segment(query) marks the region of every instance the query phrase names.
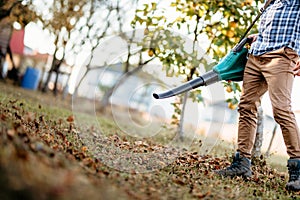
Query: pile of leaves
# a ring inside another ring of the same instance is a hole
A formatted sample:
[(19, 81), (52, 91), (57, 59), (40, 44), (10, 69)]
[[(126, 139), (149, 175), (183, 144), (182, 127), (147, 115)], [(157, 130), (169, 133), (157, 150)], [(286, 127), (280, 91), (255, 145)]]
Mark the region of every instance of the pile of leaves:
[[(0, 102), (0, 184), (1, 190), (0, 199), (81, 199), (85, 198), (94, 199), (235, 199), (283, 199), (297, 197), (298, 193), (289, 193), (284, 189), (287, 178), (287, 173), (278, 171), (267, 164), (263, 157), (254, 161), (253, 170), (254, 174), (252, 178), (245, 180), (239, 177), (231, 179), (218, 177), (213, 171), (228, 166), (232, 160), (231, 156), (215, 157), (211, 155), (203, 155), (183, 149), (167, 147), (148, 140), (130, 140), (114, 131), (109, 135), (97, 134), (92, 127), (82, 130), (76, 127), (72, 113), (67, 111), (64, 115), (56, 115), (53, 109), (46, 106), (18, 99), (6, 98)], [(139, 158), (128, 157), (128, 152), (141, 154), (154, 152), (159, 161), (168, 156), (170, 162), (158, 162), (151, 166), (145, 165), (146, 160)], [(114, 167), (125, 163), (134, 165), (127, 171)], [(145, 171), (141, 171), (142, 168), (134, 168), (140, 162)], [(86, 139), (81, 136), (88, 134), (92, 138)], [(99, 153), (99, 148), (107, 151)], [(127, 152), (120, 154), (120, 150)]]
[[(85, 198), (96, 199), (100, 196), (103, 198), (116, 198), (117, 194), (122, 196), (121, 192), (115, 193), (116, 188), (110, 183), (106, 183), (104, 179), (99, 179), (88, 174), (81, 165), (86, 162), (87, 156), (84, 148), (67, 140), (65, 135), (71, 132), (62, 125), (62, 119), (51, 121), (47, 121), (43, 115), (37, 116), (37, 113), (27, 111), (24, 103), (17, 100), (10, 100), (9, 102), (0, 102), (0, 122), (1, 126), (0, 133), (0, 184), (1, 190), (0, 195), (0, 199), (81, 199)], [(42, 106), (38, 106), (40, 110)]]

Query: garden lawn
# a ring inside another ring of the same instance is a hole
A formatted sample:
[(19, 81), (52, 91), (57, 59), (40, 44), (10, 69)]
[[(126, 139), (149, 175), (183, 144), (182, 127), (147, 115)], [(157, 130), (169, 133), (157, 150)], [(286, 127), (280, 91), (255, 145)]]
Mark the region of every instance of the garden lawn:
[[(39, 92), (26, 90), (4, 83), (0, 83), (0, 189), (0, 199), (87, 199), (287, 199), (300, 197), (299, 193), (289, 192), (284, 189), (288, 177), (286, 172), (270, 166), (264, 158), (254, 161), (253, 170), (254, 174), (252, 178), (247, 180), (240, 178), (229, 179), (217, 177), (212, 171), (227, 166), (231, 159), (231, 153), (227, 153), (221, 156), (207, 155), (201, 155), (196, 151), (164, 146), (148, 139), (133, 139), (119, 132), (112, 122), (109, 116), (103, 116), (98, 118), (104, 129), (97, 137), (93, 145), (109, 144), (116, 148), (134, 152), (150, 152), (157, 151), (156, 155), (160, 157), (159, 152), (170, 152), (164, 156), (170, 156), (172, 162), (167, 165), (154, 168), (145, 173), (133, 170), (125, 172), (108, 166), (81, 137), (81, 134), (94, 135), (98, 132), (93, 126), (88, 124), (84, 128), (76, 126), (76, 120), (72, 112), (70, 98), (63, 100), (54, 97), (50, 94), (43, 94)], [(116, 159), (119, 155), (112, 150), (105, 159)], [(233, 152), (233, 148), (226, 151)]]

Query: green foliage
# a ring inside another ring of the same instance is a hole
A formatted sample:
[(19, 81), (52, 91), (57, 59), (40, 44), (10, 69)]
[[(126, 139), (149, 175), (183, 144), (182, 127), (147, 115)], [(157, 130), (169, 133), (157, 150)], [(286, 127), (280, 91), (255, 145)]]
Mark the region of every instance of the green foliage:
[[(148, 51), (148, 56), (156, 56), (163, 63), (163, 68), (168, 76), (182, 76), (186, 82), (195, 77), (201, 75), (198, 68), (201, 66), (208, 70), (213, 66), (212, 62), (203, 55), (209, 55), (217, 62), (229, 52), (237, 43), (244, 34), (245, 31), (258, 13), (258, 8), (261, 4), (263, 0), (237, 0), (233, 1), (219, 0), (206, 1), (186, 0), (172, 0), (168, 9), (173, 9), (174, 13), (172, 13), (178, 17), (174, 20), (167, 19), (165, 14), (167, 8), (160, 7), (159, 3), (153, 2), (144, 5), (136, 11), (136, 15), (131, 25), (135, 28), (141, 26), (145, 28), (145, 35), (147, 35), (148, 41), (147, 46), (144, 46), (144, 51)], [(224, 85), (226, 88), (229, 84), (235, 96), (227, 101), (235, 106), (238, 102), (238, 97), (240, 90), (238, 83), (231, 82)], [(192, 50), (188, 51), (184, 48), (186, 43), (182, 36), (176, 36), (173, 32), (178, 31), (185, 33), (189, 38), (193, 38)], [(202, 101), (201, 92), (198, 88), (192, 92), (190, 96), (194, 100)], [(199, 40), (206, 40), (206, 47), (201, 44), (201, 48), (205, 50), (202, 52), (197, 49)], [(257, 32), (256, 24), (251, 32)]]
[(202, 95), (202, 91), (200, 90), (196, 90), (190, 93), (189, 94), (189, 98), (191, 98), (195, 103), (195, 101), (198, 102), (203, 102), (204, 99)]
[(50, 33), (54, 34), (57, 39), (55, 42), (55, 45), (65, 47), (67, 43), (70, 38), (69, 34), (74, 28), (76, 24), (79, 20), (84, 14), (84, 8), (86, 5), (86, 1), (67, 0), (67, 1), (54, 0), (51, 5), (47, 2), (43, 2), (46, 10), (40, 14), (37, 6), (33, 7), (33, 9), (37, 9), (39, 20), (43, 23), (43, 28), (47, 29)]
[(233, 92), (235, 94), (240, 93), (238, 92), (242, 92), (241, 91), (240, 85), (235, 82), (229, 81), (223, 83), (225, 88), (227, 89), (225, 90), (229, 93)]
[(172, 120), (171, 124), (174, 125), (178, 125), (179, 123), (179, 121), (181, 113), (180, 102), (174, 102), (176, 103), (172, 103), (172, 104), (174, 108), (174, 112), (172, 116)]
[(37, 20), (36, 19), (36, 13), (29, 8), (28, 2), (24, 2), (15, 0), (8, 0), (6, 1), (1, 1), (0, 4), (0, 21), (4, 19), (4, 18), (12, 24), (14, 22), (18, 22), (22, 27), (26, 26), (29, 22)]
[(146, 28), (147, 35), (145, 35), (145, 38), (141, 45), (143, 45), (143, 50), (147, 52), (149, 57), (155, 56), (162, 62), (163, 68), (166, 72), (167, 76), (177, 76), (181, 75), (187, 80), (189, 75), (193, 69), (193, 74), (199, 75), (199, 71), (195, 70), (195, 66), (199, 66), (201, 63), (205, 64), (206, 60), (200, 58), (196, 52), (188, 53), (189, 49), (186, 48), (185, 43), (182, 39), (182, 37), (167, 29), (159, 28), (153, 30)]
[[(187, 30), (187, 35), (191, 34), (196, 37), (204, 37), (205, 34), (211, 44), (207, 49), (210, 54), (217, 60), (223, 57), (239, 40), (258, 12), (258, 6), (261, 0), (254, 0), (242, 1), (240, 0), (232, 1), (219, 0), (211, 1), (179, 0), (175, 0), (170, 3), (170, 7), (174, 7), (178, 16), (174, 21), (168, 21), (164, 14), (167, 11), (163, 8), (161, 8), (155, 3), (144, 4), (143, 8), (137, 10), (137, 13), (132, 23), (136, 26), (137, 22), (145, 27), (160, 28), (162, 27), (175, 29), (177, 28), (181, 31)], [(256, 33), (256, 27), (252, 30)], [(193, 39), (197, 42), (198, 38)]]

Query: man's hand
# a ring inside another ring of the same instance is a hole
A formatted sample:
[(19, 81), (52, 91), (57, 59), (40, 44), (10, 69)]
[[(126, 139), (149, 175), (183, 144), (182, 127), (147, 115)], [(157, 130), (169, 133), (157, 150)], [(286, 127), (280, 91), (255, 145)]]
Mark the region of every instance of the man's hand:
[(296, 76), (300, 76), (300, 57), (296, 63), (295, 67), (293, 69), (295, 77)]
[(252, 34), (247, 37), (252, 39), (252, 41), (251, 43), (255, 42), (257, 40), (258, 34)]

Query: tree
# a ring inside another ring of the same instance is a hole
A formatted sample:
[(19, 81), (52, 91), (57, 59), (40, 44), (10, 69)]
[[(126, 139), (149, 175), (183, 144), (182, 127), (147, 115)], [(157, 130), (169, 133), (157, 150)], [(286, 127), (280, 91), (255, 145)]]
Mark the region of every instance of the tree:
[[(126, 1), (122, 1), (118, 0), (111, 4), (107, 9), (106, 19), (104, 25), (101, 30), (100, 29), (101, 34), (95, 37), (88, 37), (94, 40), (91, 46), (91, 53), (88, 60), (85, 64), (85, 70), (80, 77), (75, 89), (74, 96), (76, 96), (81, 85), (87, 74), (92, 70), (107, 67), (105, 62), (103, 66), (93, 66), (91, 65), (94, 55), (94, 51), (99, 47), (99, 43), (106, 37), (113, 33), (107, 29), (114, 29), (114, 35), (122, 39), (126, 45), (126, 49), (127, 51), (125, 56), (120, 58), (123, 65), (122, 76), (118, 79), (116, 81), (114, 85), (106, 90), (100, 102), (100, 111), (104, 111), (108, 104), (109, 104), (109, 100), (112, 95), (114, 90), (121, 86), (129, 77), (139, 72), (143, 67), (145, 65), (150, 62), (153, 58), (144, 59), (144, 57), (141, 50), (135, 50), (137, 45), (143, 48), (136, 39), (136, 30), (128, 31), (127, 24), (131, 24), (127, 13), (129, 8), (131, 9), (137, 6), (139, 1), (134, 1), (130, 0)], [(88, 27), (88, 32), (93, 33), (92, 26)], [(133, 63), (131, 60), (133, 57), (137, 58)], [(93, 16), (88, 17), (88, 22)]]
[(2, 40), (5, 38), (8, 41), (3, 41), (0, 45), (0, 79), (3, 79), (2, 74), (2, 64), (3, 60), (5, 57), (6, 53), (8, 53), (12, 63), (13, 67), (9, 72), (9, 78), (16, 80), (14, 81), (18, 81), (18, 71), (15, 66), (11, 50), (9, 44), (10, 38), (11, 40), (11, 35), (13, 28), (13, 23), (15, 22), (20, 23), (21, 27), (25, 27), (29, 22), (34, 20), (36, 16), (35, 17), (35, 13), (30, 10), (26, 2), (24, 2), (21, 0), (9, 0), (5, 2), (3, 1), (0, 2), (0, 23), (1, 21), (0, 27), (6, 36), (3, 36)]
[[(82, 45), (88, 44), (90, 47), (90, 55), (87, 62), (85, 64), (86, 69), (81, 76), (75, 88), (74, 95), (72, 96), (77, 97), (78, 90), (89, 71), (97, 69), (104, 67), (104, 66), (97, 67), (90, 65), (94, 57), (94, 53), (97, 48), (102, 40), (114, 31), (120, 33), (121, 28), (123, 23), (122, 24), (122, 20), (120, 13), (120, 0), (119, 0), (114, 4), (108, 4), (104, 7), (96, 7), (95, 1), (93, 0), (91, 4), (90, 8), (86, 15), (87, 20), (86, 25), (87, 31), (85, 35), (86, 39), (82, 41)], [(102, 15), (101, 22), (102, 20), (101, 26), (97, 27), (97, 22), (94, 21), (95, 16), (99, 17), (99, 12), (103, 12), (104, 9), (108, 12), (103, 16)], [(114, 30), (109, 31), (112, 27), (113, 23), (115, 26)]]
[[(53, 54), (53, 60), (45, 82), (42, 87), (43, 92), (47, 91), (49, 82), (53, 73), (56, 72), (56, 75), (53, 94), (57, 93), (56, 87), (61, 65), (66, 59), (73, 60), (73, 66), (77, 56), (83, 51), (93, 51), (107, 33), (106, 31), (111, 27), (111, 22), (112, 21), (111, 15), (115, 9), (111, 1), (99, 1), (93, 0), (89, 1), (85, 0), (84, 1), (72, 0), (62, 1), (58, 0), (48, 1), (44, 0), (41, 5), (37, 6), (34, 1), (32, 4), (31, 9), (36, 11), (38, 14), (38, 23), (41, 24), (44, 29), (47, 30), (52, 37), (55, 48)], [(39, 10), (42, 6), (43, 10)], [(40, 0), (38, 3), (41, 4)]]
[[(66, 53), (72, 52), (72, 48), (75, 42), (72, 40), (73, 34), (79, 34), (74, 31), (74, 29), (83, 15), (83, 11), (87, 2), (88, 1), (83, 1), (69, 0), (65, 1), (55, 0), (51, 2), (47, 1), (43, 1), (43, 11), (39, 10), (39, 7), (34, 4), (35, 2), (32, 3), (31, 9), (36, 11), (38, 20), (42, 23), (43, 28), (47, 30), (53, 36), (55, 49), (53, 55), (53, 60), (46, 81), (42, 87), (42, 91), (45, 92), (47, 91), (49, 81), (53, 72), (55, 71), (57, 76), (59, 75), (59, 71), (60, 67), (66, 56)], [(56, 95), (56, 84), (55, 82), (54, 93)]]
[[(100, 107), (100, 111), (104, 111), (108, 104), (109, 104), (109, 100), (115, 90), (121, 86), (129, 77), (139, 72), (143, 67), (154, 59), (155, 58), (143, 59), (143, 46), (139, 51), (135, 51), (132, 49), (136, 49), (136, 45), (139, 45), (139, 41), (135, 41), (135, 38), (136, 30), (134, 30), (128, 34), (121, 34), (123, 40), (129, 42), (126, 42), (127, 46), (127, 54), (124, 61), (123, 60), (123, 65), (124, 65), (121, 77), (117, 79), (117, 80), (113, 86), (107, 90), (106, 90), (104, 95), (101, 101)], [(129, 62), (133, 56), (137, 56), (138, 54), (138, 62), (137, 60), (136, 63)]]
[[(93, 57), (93, 52), (104, 38), (112, 34), (116, 34), (126, 32), (124, 26), (126, 26), (125, 21), (128, 20), (126, 16), (129, 8), (132, 9), (137, 2), (136, 0), (120, 1), (98, 1), (94, 0), (88, 1), (66, 0), (68, 1), (52, 0), (54, 1), (42, 1), (43, 5), (43, 11), (39, 10), (39, 7), (35, 5), (35, 1), (33, 1), (31, 8), (38, 13), (38, 18), (44, 29), (48, 31), (52, 36), (55, 49), (53, 55), (53, 60), (47, 78), (42, 87), (42, 91), (46, 92), (53, 72), (56, 72), (56, 80), (57, 82), (60, 66), (66, 57), (76, 56), (82, 51), (91, 52), (89, 59), (85, 64), (86, 69), (81, 76), (74, 93), (76, 97), (79, 86), (89, 71), (95, 69), (91, 64)], [(128, 71), (132, 65), (129, 65), (123, 70)], [(56, 93), (56, 84), (54, 84), (54, 93)], [(110, 95), (105, 95), (109, 98)]]
[(1, 1), (0, 4), (0, 20), (5, 19), (3, 18), (9, 17), (13, 9), (19, 4), (21, 4), (21, 1), (17, 0), (13, 0), (15, 1), (9, 1), (4, 3), (4, 1)]
[[(184, 32), (193, 39), (193, 46), (192, 53), (188, 53), (178, 44), (183, 43), (177, 41), (176, 45), (161, 45), (161, 43), (170, 43), (171, 38), (162, 38), (156, 37), (151, 41), (153, 45), (148, 51), (153, 53), (153, 55), (159, 58), (163, 64), (163, 68), (168, 76), (183, 76), (186, 82), (200, 73), (196, 70), (202, 62), (204, 62), (203, 55), (199, 57), (199, 52), (194, 48), (200, 38), (205, 38), (208, 42), (204, 54), (209, 54), (217, 61), (227, 54), (239, 40), (258, 12), (257, 7), (261, 1), (257, 0), (243, 1), (227, 1), (223, 0), (211, 1), (175, 0), (170, 3), (170, 7), (174, 7), (173, 12), (179, 15), (174, 21), (169, 21), (164, 15), (165, 10), (158, 7), (156, 2), (152, 2), (145, 5), (137, 11), (134, 22), (139, 24), (147, 30), (152, 29), (158, 30), (167, 29), (171, 29)], [(202, 100), (201, 95), (201, 90), (198, 89), (184, 95), (178, 103), (182, 105), (180, 110), (178, 104), (176, 104), (174, 118), (176, 124), (179, 125), (178, 132), (182, 135), (182, 131), (185, 103), (188, 95), (195, 100)], [(229, 106), (234, 107), (238, 102), (237, 96), (240, 92), (240, 88), (238, 84), (234, 82), (229, 82), (224, 85), (230, 88), (235, 95), (232, 99), (228, 99)], [(203, 63), (207, 70), (213, 65)], [(252, 31), (256, 31), (255, 26)]]

